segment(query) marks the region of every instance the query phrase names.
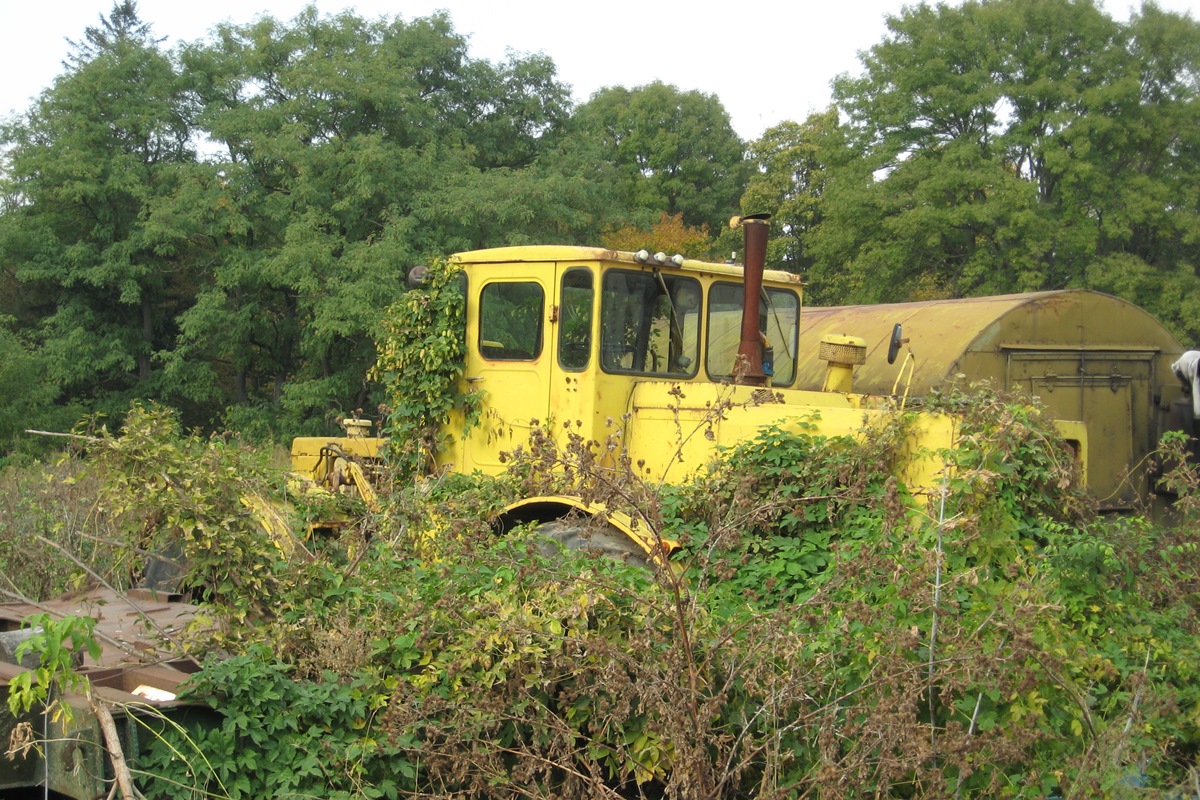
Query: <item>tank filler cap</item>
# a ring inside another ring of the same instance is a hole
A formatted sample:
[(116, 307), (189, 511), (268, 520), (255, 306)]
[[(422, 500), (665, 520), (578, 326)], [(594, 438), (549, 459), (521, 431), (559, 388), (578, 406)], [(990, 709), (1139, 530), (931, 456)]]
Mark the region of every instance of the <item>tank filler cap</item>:
[(365, 438), (369, 436), (372, 425), (372, 421), (348, 418), (343, 420), (343, 426), (349, 438)]
[(827, 334), (821, 337), (819, 347), (819, 358), (830, 363), (850, 365), (860, 365), (865, 363), (867, 346), (864, 338), (852, 336), (833, 334)]

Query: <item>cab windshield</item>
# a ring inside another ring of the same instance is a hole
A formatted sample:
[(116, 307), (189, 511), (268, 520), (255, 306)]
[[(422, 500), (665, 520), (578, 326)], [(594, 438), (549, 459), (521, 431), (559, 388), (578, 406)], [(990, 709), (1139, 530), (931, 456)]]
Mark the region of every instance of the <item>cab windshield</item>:
[(701, 287), (695, 278), (654, 271), (610, 270), (604, 274), (601, 316), (601, 366), (607, 372), (693, 377), (697, 372), (700, 335), (700, 309)]

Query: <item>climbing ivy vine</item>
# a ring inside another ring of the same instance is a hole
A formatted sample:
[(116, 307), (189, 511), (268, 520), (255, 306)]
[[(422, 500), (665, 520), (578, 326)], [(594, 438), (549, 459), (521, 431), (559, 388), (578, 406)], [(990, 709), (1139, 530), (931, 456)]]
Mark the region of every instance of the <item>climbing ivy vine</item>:
[(453, 262), (439, 261), (430, 266), (420, 287), (406, 293), (385, 315), (377, 360), (372, 377), (384, 384), (389, 404), (387, 425), (392, 461), (400, 477), (420, 476), (432, 466), (434, 456), (442, 442), (440, 433), (458, 414), (467, 430), (479, 420), (480, 394), (464, 391), (461, 384), (465, 355), (465, 276)]

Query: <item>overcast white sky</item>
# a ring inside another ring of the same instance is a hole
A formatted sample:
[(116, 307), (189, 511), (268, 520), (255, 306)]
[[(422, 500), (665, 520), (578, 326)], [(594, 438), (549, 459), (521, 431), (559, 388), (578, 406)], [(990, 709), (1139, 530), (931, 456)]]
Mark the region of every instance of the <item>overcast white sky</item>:
[[(522, 53), (544, 52), (557, 64), (559, 78), (571, 86), (579, 102), (606, 85), (639, 86), (656, 80), (717, 95), (731, 115), (735, 129), (744, 139), (753, 139), (781, 120), (801, 121), (830, 102), (830, 82), (838, 73), (858, 71), (857, 53), (879, 42), (885, 33), (884, 16), (902, 10), (904, 0), (759, 0), (753, 3), (681, 2), (674, 0), (601, 0), (597, 2), (518, 0), (314, 0), (319, 10), (328, 15), (350, 7), (366, 18), (399, 16), (406, 21), (446, 8), (457, 31), (469, 37), (474, 57), (503, 60), (507, 47)], [(0, 117), (27, 109), (32, 98), (52, 84), (69, 49), (66, 39), (81, 39), (84, 29), (112, 8), (112, 0), (0, 0)], [(169, 49), (180, 42), (203, 39), (218, 22), (248, 23), (264, 13), (288, 21), (310, 2), (306, 0), (138, 0), (139, 13)], [(1158, 0), (1158, 6), (1200, 18), (1200, 0)], [(1105, 0), (1107, 12), (1123, 20), (1141, 0)]]

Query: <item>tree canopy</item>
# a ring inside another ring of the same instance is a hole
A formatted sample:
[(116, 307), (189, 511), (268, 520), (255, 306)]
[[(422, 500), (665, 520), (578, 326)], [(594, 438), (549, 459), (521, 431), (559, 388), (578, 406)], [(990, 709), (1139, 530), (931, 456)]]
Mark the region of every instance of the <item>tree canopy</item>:
[(187, 95), (174, 66), (128, 2), (117, 6), (101, 27), (88, 29), (84, 43), (76, 44), (66, 72), (41, 96), (24, 118), (2, 129), (8, 152), (5, 193), (9, 199), (0, 220), (0, 259), (18, 290), (9, 309), (38, 343), (46, 379), (65, 397), (93, 402), (97, 410), (116, 410), (130, 399), (163, 391), (153, 358), (175, 335), (174, 311), (188, 302), (194, 280), (180, 254), (181, 241), (152, 222), (151, 209), (177, 192), (182, 168), (194, 161)]
[[(130, 0), (122, 1), (75, 45), (62, 75), (27, 112), (0, 132), (8, 156), (3, 175), (5, 204), (0, 222), (0, 262), (11, 291), (1, 308), (26, 356), (41, 365), (43, 395), (115, 415), (136, 398), (160, 399), (184, 410), (187, 425), (233, 424), (253, 432), (288, 436), (377, 401), (366, 381), (380, 319), (402, 290), (408, 267), (455, 251), (517, 243), (591, 241), (640, 219), (647, 233), (666, 208), (652, 192), (632, 214), (622, 184), (626, 164), (580, 130), (568, 90), (545, 55), (510, 55), (502, 64), (472, 58), (448, 17), (364, 19), (350, 12), (323, 17), (312, 6), (288, 23), (267, 16), (246, 25), (222, 24), (206, 39), (166, 52)], [(741, 189), (732, 179), (702, 206), (690, 199), (720, 165), (709, 166), (710, 150), (684, 151), (689, 134), (711, 126), (731, 171), (741, 162), (741, 145), (716, 99), (659, 85), (655, 96), (680, 100), (669, 108), (676, 141), (669, 204), (709, 220), (731, 213)], [(653, 123), (625, 115), (621, 124), (649, 132)]]
[(1091, 0), (970, 0), (959, 5), (912, 5), (888, 20), (889, 35), (862, 55), (862, 71), (836, 80), (832, 107), (743, 143), (717, 97), (660, 83), (603, 89), (577, 108), (546, 55), (511, 54), (500, 63), (473, 58), (448, 17), (366, 19), (350, 12), (324, 17), (311, 6), (294, 19), (222, 24), (204, 39), (166, 50), (132, 0), (120, 0), (70, 47), (61, 76), (24, 113), (0, 129), (0, 306), (5, 350), (32, 380), (5, 381), (7, 406), (57, 420), (84, 411), (118, 414), (134, 399), (156, 399), (180, 408), (186, 426), (228, 426), (281, 438), (315, 429), (379, 399), (367, 380), (381, 317), (402, 291), (407, 268), (457, 251), (515, 243), (637, 244), (675, 241), (691, 255), (724, 258), (735, 246), (723, 223), (736, 212), (774, 214), (768, 265), (804, 274), (813, 303), (877, 302), (1075, 287), (1110, 291), (1146, 307), (1186, 340), (1200, 341), (1200, 157), (1200, 24), (1147, 3), (1126, 22), (1115, 21)]
[(746, 178), (744, 144), (734, 132), (728, 115), (716, 97), (695, 91), (682, 92), (672, 86), (657, 82), (633, 89), (614, 87), (599, 91), (574, 113), (574, 134), (597, 143), (607, 161), (615, 164), (621, 200), (628, 209), (643, 211), (656, 220), (661, 213), (682, 215), (684, 224), (719, 230), (727, 222), (743, 191)]
[(813, 292), (824, 301), (870, 302), (1078, 287), (1116, 292), (1148, 307), (1184, 336), (1200, 336), (1191, 298), (1197, 288), (1197, 159), (1200, 24), (1147, 3), (1128, 23), (1117, 23), (1089, 0), (973, 0), (959, 5), (914, 5), (888, 20), (889, 36), (864, 54), (862, 75), (840, 77), (835, 83), (836, 108), (842, 119), (841, 136), (826, 136), (815, 158), (824, 169), (819, 224), (801, 229), (799, 239), (811, 253)]

